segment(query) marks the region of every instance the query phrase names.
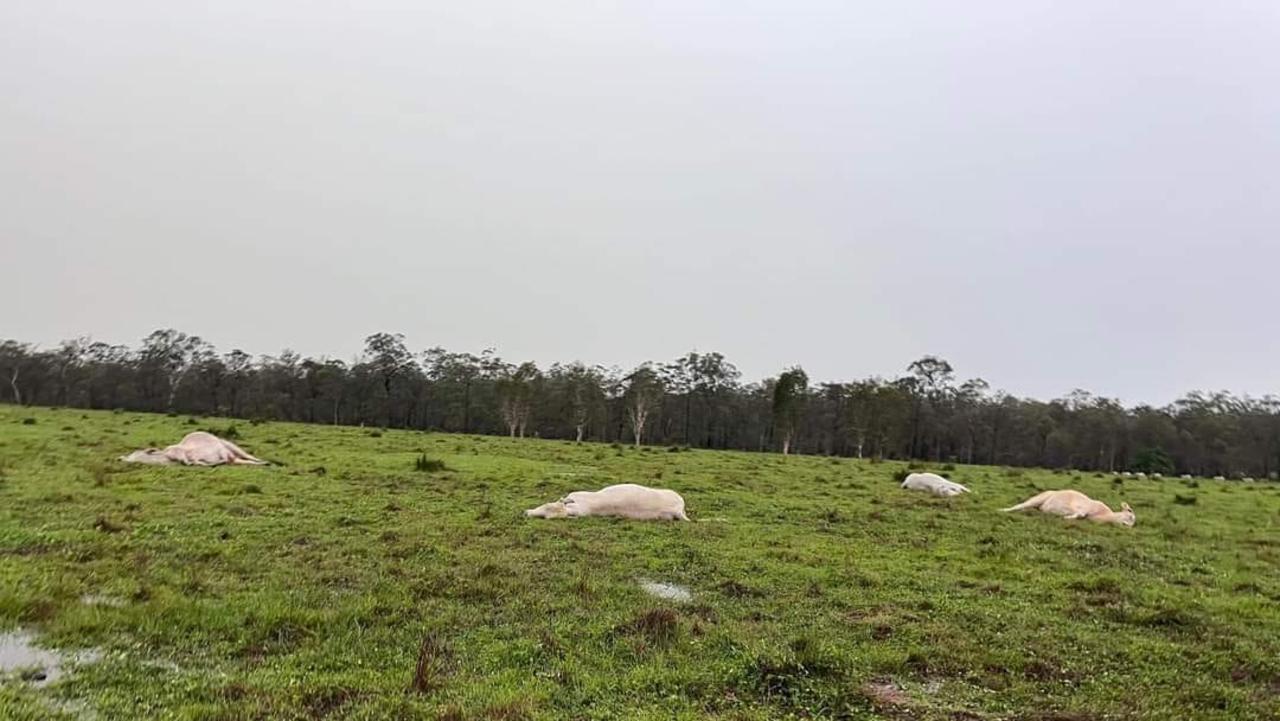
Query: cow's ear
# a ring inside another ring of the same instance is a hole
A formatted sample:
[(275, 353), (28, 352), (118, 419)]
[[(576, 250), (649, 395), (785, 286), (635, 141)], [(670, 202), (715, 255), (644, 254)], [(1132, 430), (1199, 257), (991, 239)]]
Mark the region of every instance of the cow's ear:
[(1122, 510), (1125, 511), (1132, 511), (1132, 509), (1130, 505), (1126, 502), (1122, 502)]

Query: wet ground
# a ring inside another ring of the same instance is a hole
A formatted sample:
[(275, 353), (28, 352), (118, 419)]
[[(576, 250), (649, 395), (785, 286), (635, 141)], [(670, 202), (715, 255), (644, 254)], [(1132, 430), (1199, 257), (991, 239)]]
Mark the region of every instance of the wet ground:
[(102, 656), (96, 649), (67, 654), (39, 647), (36, 643), (36, 635), (26, 629), (19, 629), (0, 634), (0, 677), (13, 676), (37, 686), (45, 686), (56, 681), (68, 672), (68, 665), (94, 663)]
[(692, 600), (692, 594), (688, 588), (679, 585), (662, 582), (646, 581), (640, 581), (638, 585), (647, 593), (660, 599), (682, 602), (688, 602)]

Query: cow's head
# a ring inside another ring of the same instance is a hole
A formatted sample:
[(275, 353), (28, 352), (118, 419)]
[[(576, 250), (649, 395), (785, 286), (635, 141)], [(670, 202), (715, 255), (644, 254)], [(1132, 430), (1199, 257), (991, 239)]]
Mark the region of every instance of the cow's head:
[(1132, 508), (1128, 503), (1122, 502), (1120, 512), (1116, 514), (1118, 524), (1128, 527), (1133, 527), (1136, 522), (1136, 516)]
[(162, 450), (154, 448), (135, 451), (126, 455), (119, 457), (120, 461), (128, 463), (137, 463), (159, 465), (171, 464), (174, 461)]
[(525, 516), (535, 518), (563, 518), (571, 516), (564, 501), (554, 501), (525, 511)]

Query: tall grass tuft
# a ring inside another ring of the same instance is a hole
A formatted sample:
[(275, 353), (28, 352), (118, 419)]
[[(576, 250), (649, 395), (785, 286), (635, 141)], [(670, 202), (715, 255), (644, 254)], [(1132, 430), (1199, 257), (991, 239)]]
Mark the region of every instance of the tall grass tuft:
[(410, 688), (411, 693), (426, 694), (441, 687), (444, 676), (448, 673), (452, 660), (452, 651), (436, 632), (427, 632), (422, 639)]
[(430, 458), (423, 453), (415, 461), (415, 470), (421, 472), (437, 472), (449, 470), (444, 462), (437, 459)]

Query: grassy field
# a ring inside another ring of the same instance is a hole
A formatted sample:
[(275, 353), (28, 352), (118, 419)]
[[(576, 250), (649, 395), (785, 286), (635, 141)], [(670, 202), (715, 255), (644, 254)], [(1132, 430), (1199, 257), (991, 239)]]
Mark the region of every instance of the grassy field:
[[(236, 421), (241, 446), (280, 465), (264, 468), (163, 468), (123, 465), (114, 459), (126, 450), (175, 442), (190, 429), (226, 429), (229, 420), (0, 407), (0, 632), (28, 628), (52, 649), (100, 649), (102, 658), (41, 689), (14, 677), (0, 683), (0, 719), (45, 719), (54, 710), (96, 719), (822, 719), (1274, 719), (1280, 716), (1280, 490), (1275, 484), (1157, 481), (963, 466), (949, 474), (976, 492), (948, 501), (899, 490), (892, 477), (904, 464), (477, 437)], [(674, 488), (686, 499), (692, 523), (525, 520), (521, 511), (569, 492), (627, 481)], [(1114, 506), (1126, 499), (1139, 515), (1133, 530), (996, 511), (1041, 489), (1075, 487)], [(693, 594), (688, 602), (661, 600), (640, 589), (641, 580), (680, 584)], [(444, 462), (445, 470), (414, 470), (421, 454)]]

